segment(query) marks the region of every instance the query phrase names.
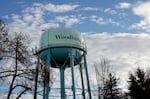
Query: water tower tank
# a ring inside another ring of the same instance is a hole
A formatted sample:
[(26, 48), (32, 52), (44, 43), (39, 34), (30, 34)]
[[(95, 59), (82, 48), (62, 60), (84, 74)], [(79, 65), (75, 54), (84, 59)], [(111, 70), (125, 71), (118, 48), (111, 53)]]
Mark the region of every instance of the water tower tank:
[(56, 68), (58, 67), (57, 65), (61, 66), (62, 65), (65, 63), (65, 66), (71, 67), (69, 65), (69, 53), (71, 49), (74, 55), (74, 64), (76, 65), (80, 63), (84, 52), (85, 54), (86, 52), (86, 48), (83, 39), (82, 35), (78, 32), (72, 29), (68, 28), (51, 28), (47, 30), (45, 30), (40, 39), (40, 46), (38, 50), (38, 52), (40, 56), (41, 60), (46, 62), (47, 58), (48, 51), (51, 51), (49, 52), (51, 55), (51, 66)]

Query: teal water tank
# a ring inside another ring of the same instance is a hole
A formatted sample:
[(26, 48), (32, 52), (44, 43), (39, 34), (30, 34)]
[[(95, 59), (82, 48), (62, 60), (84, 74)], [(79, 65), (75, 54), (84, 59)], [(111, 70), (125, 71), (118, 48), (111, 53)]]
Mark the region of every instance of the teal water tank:
[[(71, 67), (68, 65), (70, 64), (69, 59), (70, 58), (69, 55), (70, 51), (72, 51), (74, 56), (74, 64), (76, 65), (80, 63), (82, 59), (83, 54), (86, 53), (86, 49), (85, 44), (83, 40), (83, 38), (81, 34), (75, 30), (68, 28), (51, 28), (46, 30), (45, 30), (43, 34), (41, 35), (39, 48), (38, 50), (39, 56), (40, 54), (40, 59), (45, 62), (47, 62), (47, 58), (49, 53), (50, 53), (51, 57), (51, 66), (57, 68), (59, 68), (59, 66), (64, 65), (67, 67)], [(48, 52), (49, 50), (50, 52)]]

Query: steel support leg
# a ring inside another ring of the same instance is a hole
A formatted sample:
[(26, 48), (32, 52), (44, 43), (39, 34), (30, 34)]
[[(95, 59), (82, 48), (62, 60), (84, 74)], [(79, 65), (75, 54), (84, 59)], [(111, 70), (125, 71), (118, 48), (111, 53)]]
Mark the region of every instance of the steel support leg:
[[(51, 61), (51, 56), (50, 49), (48, 49), (47, 60), (48, 70), (47, 70), (49, 74), (47, 75), (49, 75), (48, 78), (49, 76), (48, 80), (50, 77), (50, 73)], [(49, 90), (50, 92), (49, 84), (49, 80), (46, 86), (46, 94), (45, 92), (46, 96), (45, 94), (46, 97), (44, 98), (49, 99)]]
[(80, 69), (79, 67), (81, 76), (82, 89), (82, 93), (83, 99), (85, 99), (85, 91), (83, 78), (82, 67), (81, 63), (80, 65)]
[(76, 99), (75, 87), (74, 74), (74, 60), (73, 53), (73, 49), (71, 47), (70, 54), (70, 64), (71, 68), (72, 80), (72, 87), (73, 95), (73, 99)]
[(64, 73), (65, 69), (64, 66), (61, 66), (60, 69), (60, 81), (61, 85), (60, 83), (61, 89), (61, 99), (65, 99), (65, 80), (64, 77), (65, 79), (64, 75), (65, 77)]
[(92, 99), (91, 92), (89, 79), (88, 72), (86, 59), (86, 55), (84, 53), (84, 63), (86, 76), (87, 84), (88, 91), (89, 97), (89, 99)]

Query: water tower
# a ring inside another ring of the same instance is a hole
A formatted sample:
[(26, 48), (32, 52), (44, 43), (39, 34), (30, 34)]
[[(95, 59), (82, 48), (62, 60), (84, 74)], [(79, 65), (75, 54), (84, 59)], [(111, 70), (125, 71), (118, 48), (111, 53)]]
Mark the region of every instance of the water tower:
[[(75, 81), (74, 66), (78, 66), (77, 65), (81, 67), (81, 60), (84, 66), (86, 82), (87, 82), (87, 90), (89, 99), (91, 99), (91, 93), (89, 81), (88, 72), (87, 66), (86, 57), (87, 52), (85, 44), (82, 37), (80, 33), (72, 29), (68, 28), (51, 28), (46, 30), (45, 30), (40, 39), (40, 45), (36, 52), (36, 54), (38, 57), (38, 61), (41, 60), (41, 61), (46, 63), (48, 68), (47, 67), (48, 71), (49, 71), (51, 67), (58, 69), (60, 69), (60, 84), (61, 90), (60, 95), (61, 93), (61, 99), (65, 99), (65, 78), (64, 73), (66, 68), (71, 68), (72, 87), (73, 99), (76, 99), (76, 94)], [(80, 68), (81, 77), (82, 85), (82, 93), (83, 99), (85, 99), (85, 93), (84, 82), (83, 77), (82, 68)], [(47, 84), (46, 91), (44, 99), (49, 99), (49, 84)]]

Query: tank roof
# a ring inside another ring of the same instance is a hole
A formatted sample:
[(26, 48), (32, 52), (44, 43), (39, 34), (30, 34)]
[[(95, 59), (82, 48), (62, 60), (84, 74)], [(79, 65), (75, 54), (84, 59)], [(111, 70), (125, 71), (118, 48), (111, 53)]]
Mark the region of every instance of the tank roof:
[(73, 29), (69, 28), (64, 28), (61, 27), (57, 28), (50, 28), (43, 32), (42, 36), (41, 34), (40, 42), (40, 46), (38, 50), (38, 52), (39, 52), (46, 49), (51, 48), (59, 48), (68, 47), (68, 48), (70, 47), (79, 49), (85, 52), (86, 52), (86, 47), (82, 36), (81, 33), (80, 33)]

